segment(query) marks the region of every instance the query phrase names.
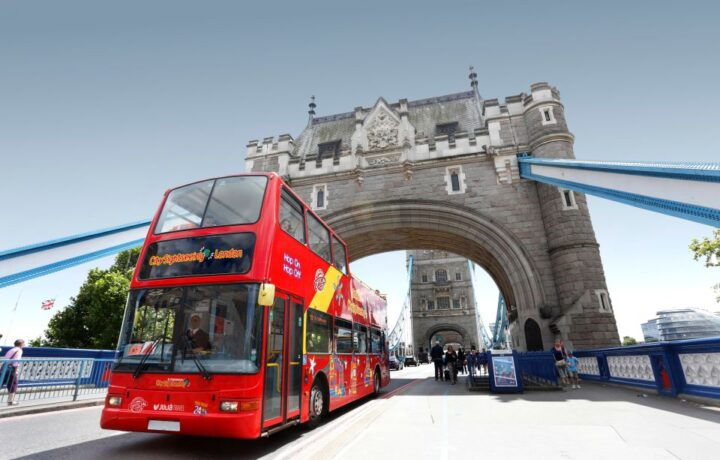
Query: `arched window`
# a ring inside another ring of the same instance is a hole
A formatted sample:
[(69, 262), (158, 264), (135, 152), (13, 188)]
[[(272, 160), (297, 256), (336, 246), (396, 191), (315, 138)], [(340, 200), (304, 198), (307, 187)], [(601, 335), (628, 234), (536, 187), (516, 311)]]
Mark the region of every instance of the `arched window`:
[(542, 351), (543, 347), (542, 336), (540, 328), (537, 322), (531, 318), (526, 320), (524, 327), (527, 351)]
[(438, 269), (435, 273), (435, 281), (438, 282), (446, 282), (448, 281), (447, 272), (446, 270), (442, 269)]
[(324, 189), (318, 189), (317, 191), (316, 200), (317, 208), (323, 208), (324, 206)]

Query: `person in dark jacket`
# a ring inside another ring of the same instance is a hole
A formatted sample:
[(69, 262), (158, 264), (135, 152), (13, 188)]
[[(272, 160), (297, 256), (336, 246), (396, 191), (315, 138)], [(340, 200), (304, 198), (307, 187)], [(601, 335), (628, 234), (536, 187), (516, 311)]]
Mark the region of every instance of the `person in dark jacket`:
[(447, 365), (450, 371), (451, 380), (453, 385), (457, 383), (457, 377), (458, 369), (457, 371), (458, 356), (456, 352), (454, 351), (453, 347), (449, 345), (446, 354), (445, 352), (445, 357)]
[(465, 365), (466, 354), (462, 347), (457, 352), (458, 361), (457, 362), (457, 367), (458, 371), (460, 374), (464, 374), (466, 372)]
[(434, 364), (435, 372), (435, 380), (442, 380), (443, 376), (443, 350), (438, 341), (432, 348), (431, 351), (430, 356)]

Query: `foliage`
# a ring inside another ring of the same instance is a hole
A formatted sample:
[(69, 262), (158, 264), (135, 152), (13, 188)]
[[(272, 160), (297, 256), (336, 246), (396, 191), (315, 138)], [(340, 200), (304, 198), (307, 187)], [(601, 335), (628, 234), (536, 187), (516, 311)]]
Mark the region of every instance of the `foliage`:
[(118, 254), (113, 265), (107, 270), (91, 269), (86, 280), (75, 297), (72, 297), (68, 306), (54, 315), (51, 319), (42, 339), (36, 339), (31, 343), (46, 346), (59, 347), (104, 349), (115, 348), (121, 324), (133, 269), (139, 256), (139, 247)]
[(635, 345), (637, 344), (637, 340), (633, 337), (629, 336), (624, 336), (623, 338), (622, 345), (625, 346)]
[[(705, 237), (701, 240), (693, 239), (689, 247), (693, 254), (695, 260), (704, 259), (704, 263), (706, 267), (720, 267), (720, 229), (716, 229), (713, 234), (712, 238)], [(716, 300), (720, 303), (720, 284), (716, 284), (714, 288), (717, 295)]]

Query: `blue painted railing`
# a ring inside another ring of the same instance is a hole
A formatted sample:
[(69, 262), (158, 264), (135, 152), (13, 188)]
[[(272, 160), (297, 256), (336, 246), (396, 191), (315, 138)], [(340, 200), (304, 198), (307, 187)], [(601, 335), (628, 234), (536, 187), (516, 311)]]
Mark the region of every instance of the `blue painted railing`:
[[(108, 385), (114, 359), (74, 358), (57, 358), (45, 359), (30, 358), (8, 361), (4, 359), (0, 360), (0, 382), (6, 382), (10, 373), (16, 373), (18, 385), (15, 401), (58, 401), (70, 399), (75, 401), (82, 397), (98, 397), (103, 395)], [(8, 396), (8, 389), (4, 387), (0, 389), (0, 408), (3, 407), (1, 403), (6, 401)]]
[(680, 394), (720, 399), (720, 337), (680, 341), (651, 343), (633, 346), (578, 351), (574, 354), (579, 360), (579, 374), (582, 379), (608, 382), (655, 390), (660, 394), (675, 396)]
[(536, 352), (516, 352), (515, 356), (517, 360), (520, 373), (524, 381), (544, 385), (557, 385), (558, 383), (554, 357), (550, 351), (538, 351)]

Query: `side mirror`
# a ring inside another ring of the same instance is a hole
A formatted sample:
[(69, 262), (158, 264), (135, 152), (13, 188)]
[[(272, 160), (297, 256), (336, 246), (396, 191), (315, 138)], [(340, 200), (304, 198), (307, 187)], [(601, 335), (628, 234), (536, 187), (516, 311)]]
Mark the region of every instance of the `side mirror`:
[(275, 293), (275, 285), (270, 283), (264, 283), (260, 285), (258, 297), (258, 304), (262, 306), (270, 306), (274, 305)]

